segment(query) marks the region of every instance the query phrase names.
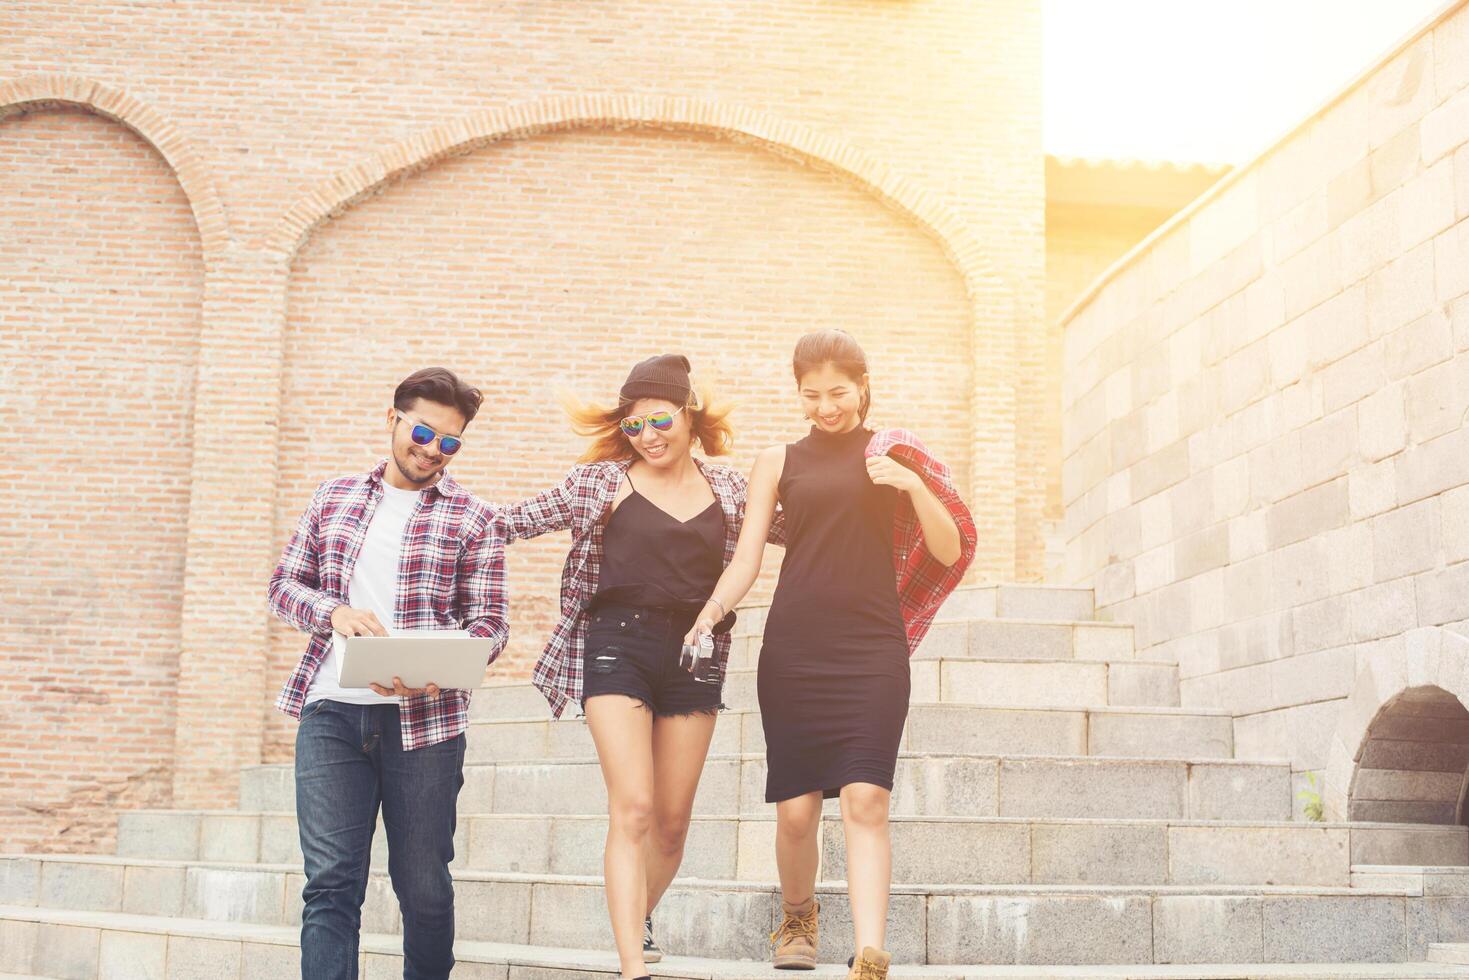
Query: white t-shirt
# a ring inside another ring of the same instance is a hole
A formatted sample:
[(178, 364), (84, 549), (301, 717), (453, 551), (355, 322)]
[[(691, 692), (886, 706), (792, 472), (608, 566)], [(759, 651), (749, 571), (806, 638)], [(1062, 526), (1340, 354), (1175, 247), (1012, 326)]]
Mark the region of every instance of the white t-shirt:
[[(405, 529), (419, 501), (421, 492), (396, 488), (384, 482), (382, 498), (375, 509), (349, 583), (348, 606), (373, 612), (381, 624), (391, 632), (396, 626), (394, 615), (400, 557)], [(395, 696), (382, 696), (367, 688), (341, 688), (339, 681), (345, 638), (334, 631), (330, 650), (312, 679), (305, 704), (324, 699), (354, 704), (397, 704), (401, 700)]]

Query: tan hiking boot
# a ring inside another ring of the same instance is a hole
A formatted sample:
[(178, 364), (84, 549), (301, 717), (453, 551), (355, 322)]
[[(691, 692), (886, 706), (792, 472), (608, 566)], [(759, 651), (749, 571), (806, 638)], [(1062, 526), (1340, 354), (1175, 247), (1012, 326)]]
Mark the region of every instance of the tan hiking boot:
[(865, 946), (859, 958), (849, 962), (848, 980), (886, 980), (892, 957), (890, 953)]
[(772, 963), (776, 969), (814, 969), (817, 964), (819, 902), (814, 897), (799, 905), (782, 902), (784, 916), (781, 925), (770, 937), (774, 948)]

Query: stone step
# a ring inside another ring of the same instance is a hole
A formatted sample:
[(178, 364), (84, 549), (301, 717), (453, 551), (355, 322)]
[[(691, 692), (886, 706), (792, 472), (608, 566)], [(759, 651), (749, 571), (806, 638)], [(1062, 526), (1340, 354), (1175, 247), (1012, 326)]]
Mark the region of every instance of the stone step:
[[(226, 977), (230, 980), (279, 980), (300, 976), (300, 948), (295, 926), (264, 926), (151, 915), (0, 906), (0, 969), (12, 962), (33, 962), (49, 976), (90, 980), (115, 977)], [(1085, 926), (1070, 949), (1061, 928), (1070, 909), (1052, 903), (1041, 930), (1031, 930), (1029, 921), (1001, 920), (982, 945), (1001, 965), (911, 965), (894, 961), (892, 980), (952, 980), (956, 973), (973, 980), (1085, 979), (1090, 980), (1327, 980), (1444, 979), (1469, 976), (1469, 969), (1457, 965), (1394, 961), (1379, 954), (1379, 962), (1202, 962), (1196, 965), (1176, 965), (1212, 948), (1207, 941), (1181, 934), (1195, 909), (1169, 896), (1148, 902), (1149, 936), (1124, 947), (1106, 942), (1106, 952), (1118, 947), (1147, 962), (1112, 965), (1054, 965), (1058, 960), (1100, 959), (1095, 950), (1080, 944), (1106, 928), (1106, 917)], [(607, 950), (460, 941), (454, 943), (454, 980), (616, 980), (617, 958)], [(704, 959), (669, 955), (651, 969), (653, 976), (695, 980), (776, 980), (784, 975), (763, 965), (764, 948), (755, 948), (750, 959)], [(364, 980), (391, 980), (404, 975), (401, 942), (395, 934), (366, 932), (361, 939), (360, 970)], [(1281, 920), (1293, 906), (1271, 907), (1271, 927), (1229, 952), (1292, 952), (1289, 945), (1303, 928)], [(847, 974), (839, 951), (808, 976), (815, 980), (837, 980)], [(724, 925), (715, 923), (688, 923), (690, 949), (702, 944), (702, 935)], [(1264, 906), (1243, 916), (1265, 925)], [(1392, 946), (1398, 936), (1390, 936), (1381, 946)]]
[[(1049, 622), (1097, 622), (1093, 591), (1087, 588), (1038, 584), (999, 583), (960, 586), (948, 597), (935, 618), (938, 623), (962, 620), (1027, 620)], [(757, 635), (762, 632), (770, 602), (747, 602), (739, 607), (735, 635)]]
[(957, 618), (982, 619), (1013, 619), (1089, 621), (1095, 619), (1096, 614), (1093, 591), (1089, 588), (1039, 584), (993, 583), (960, 587), (946, 600), (937, 617), (941, 620)]
[[(1127, 661), (1137, 659), (1133, 624), (1127, 623), (1093, 622), (1071, 620), (993, 619), (960, 619), (935, 622), (914, 656), (914, 660), (941, 658), (964, 659), (1021, 660)], [(752, 661), (758, 661), (760, 638), (755, 636), (747, 649)]]
[[(1022, 619), (953, 619), (936, 621), (913, 656), (914, 661), (939, 657), (1028, 660), (1032, 659), (1093, 661), (1098, 660), (1121, 661), (1135, 659), (1137, 655), (1133, 625), (1125, 623)], [(749, 669), (756, 665), (763, 640), (762, 630), (742, 620), (731, 633), (731, 669)]]
[[(1459, 864), (1439, 865), (1424, 864), (1390, 865), (1365, 865), (1353, 865), (1351, 878), (1352, 887), (1371, 888), (1388, 887), (1409, 889), (1426, 896), (1464, 896), (1469, 903), (1469, 868)], [(1469, 939), (1469, 923), (1466, 923), (1465, 939)]]
[[(1179, 703), (1179, 674), (1175, 663), (1134, 661), (1014, 660), (933, 659), (911, 662), (911, 700), (921, 702), (1029, 708), (1034, 707), (1084, 708), (1093, 705), (1117, 707), (1177, 707)], [(473, 703), (479, 706), (472, 716), (479, 718), (533, 717), (546, 713), (545, 701), (529, 682), (489, 686), (475, 693)], [(757, 673), (753, 670), (730, 670), (722, 691), (724, 703), (730, 708), (758, 709)]]
[[(1176, 664), (1154, 661), (1120, 661), (945, 659), (913, 660), (910, 666), (911, 700), (919, 702), (1025, 708), (1083, 708), (1094, 705), (1116, 707), (1179, 707), (1179, 676)], [(730, 671), (726, 681), (724, 699), (730, 707), (758, 709), (757, 675), (755, 670)]]
[[(968, 884), (1273, 884), (1351, 887), (1353, 864), (1469, 864), (1469, 842), (1465, 828), (1434, 826), (1123, 819), (893, 817), (891, 823), (894, 881), (907, 883)], [(120, 814), (117, 851), (122, 858), (300, 864), (294, 813), (243, 813), (220, 811), (138, 811)], [(514, 812), (461, 818), (456, 837), (456, 867), (481, 871), (595, 875), (599, 868), (606, 819), (598, 814), (553, 816)], [(742, 880), (774, 878), (774, 817), (698, 816), (692, 822), (682, 873), (689, 877)], [(830, 815), (823, 823), (823, 874), (835, 880), (846, 877), (841, 819)], [(380, 865), (388, 848), (381, 830), (373, 838)]]
[[(910, 753), (1132, 757), (1170, 759), (1232, 759), (1234, 752), (1234, 720), (1227, 711), (1095, 705), (1066, 708), (1021, 708), (915, 702), (910, 705), (901, 747)], [(555, 722), (542, 710), (518, 717), (472, 720), (468, 734), (467, 763), (590, 757), (595, 753), (584, 721), (568, 716)], [(758, 711), (738, 708), (720, 714), (710, 751), (718, 753), (765, 753), (764, 733)]]
[[(1029, 660), (1126, 661), (1138, 658), (1132, 624), (1057, 620), (948, 620), (935, 623), (911, 659), (917, 661), (947, 657), (953, 659)], [(729, 669), (754, 669), (758, 663), (763, 638), (761, 622), (757, 630), (754, 624), (740, 624), (732, 631)]]
[[(1266, 961), (1399, 961), (1421, 957), (1426, 943), (1441, 939), (1418, 899), (1405, 893), (1342, 889), (1262, 887), (1104, 887), (982, 886), (917, 889), (895, 885), (889, 921), (889, 947), (898, 961), (936, 964), (1026, 962)], [(601, 883), (595, 879), (540, 879), (460, 871), (455, 878), (458, 935), (465, 940), (522, 943), (576, 949), (612, 947)], [(678, 882), (671, 886), (655, 918), (661, 943), (668, 952), (695, 951), (720, 958), (764, 957), (780, 899), (772, 883)], [(186, 869), (181, 895), (152, 895), (149, 911), (173, 911), (190, 918), (260, 927), (296, 925), (300, 919), (301, 876), (290, 868), (195, 867)], [(822, 884), (821, 957), (833, 963), (848, 956), (851, 937), (845, 891), (840, 884)], [(397, 933), (398, 911), (386, 873), (372, 873), (363, 914), (364, 933)], [(3, 908), (0, 926), (17, 914), (126, 914), (126, 883), (119, 909)]]
[(1431, 963), (1463, 965), (1469, 966), (1469, 943), (1435, 943), (1430, 945), (1428, 953), (1428, 958)]
[[(1221, 760), (1186, 761), (1062, 756), (900, 755), (895, 773), (892, 814), (955, 817), (1013, 816), (1018, 817), (1236, 819), (1286, 821), (1292, 819), (1290, 767), (1288, 763)], [(593, 756), (576, 759), (467, 765), (458, 808), (461, 816), (495, 813), (604, 814), (607, 807), (601, 769)], [(765, 802), (766, 762), (763, 754), (714, 754), (706, 761), (695, 803), (695, 814), (770, 814), (770, 805)], [(241, 771), (240, 809), (247, 811), (295, 811), (294, 771), (289, 763), (249, 767)], [(826, 804), (835, 813), (837, 800)]]

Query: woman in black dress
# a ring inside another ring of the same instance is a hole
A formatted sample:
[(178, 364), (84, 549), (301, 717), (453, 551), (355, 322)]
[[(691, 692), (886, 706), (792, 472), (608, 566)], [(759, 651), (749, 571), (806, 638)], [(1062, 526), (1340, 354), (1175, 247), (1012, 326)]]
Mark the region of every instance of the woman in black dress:
[(856, 942), (852, 976), (884, 977), (890, 957), (883, 950), (891, 873), (888, 813), (896, 759), (909, 700), (909, 644), (895, 575), (894, 521), (901, 496), (906, 494), (921, 525), (925, 547), (947, 567), (961, 560), (960, 532), (951, 515), (916, 472), (886, 455), (867, 456), (873, 432), (864, 425), (871, 397), (865, 355), (851, 336), (833, 329), (807, 335), (798, 342), (793, 362), (801, 406), (814, 425), (801, 442), (762, 451), (753, 469), (744, 524), (735, 555), (691, 634), (708, 630), (746, 594), (758, 574), (766, 538), (779, 502), (786, 526), (787, 550), (767, 623), (758, 668), (758, 691), (769, 756), (766, 800), (777, 804), (777, 854), (785, 916), (773, 939), (776, 967), (806, 969), (816, 966), (818, 831), (823, 799), (839, 796), (848, 852), (848, 884)]

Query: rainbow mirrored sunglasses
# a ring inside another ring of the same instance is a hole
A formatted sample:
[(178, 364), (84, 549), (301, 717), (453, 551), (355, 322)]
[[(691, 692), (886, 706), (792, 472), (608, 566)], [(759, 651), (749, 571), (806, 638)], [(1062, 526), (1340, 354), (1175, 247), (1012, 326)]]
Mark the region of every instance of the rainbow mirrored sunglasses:
[(416, 445), (427, 446), (431, 444), (437, 439), (439, 444), (439, 451), (446, 456), (451, 456), (455, 454), (462, 448), (463, 442), (461, 437), (439, 434), (431, 427), (407, 416), (400, 410), (396, 410), (397, 417), (411, 425), (410, 438)]
[(643, 430), (645, 422), (659, 432), (667, 432), (672, 428), (674, 417), (683, 411), (682, 407), (673, 412), (662, 410), (639, 416), (629, 416), (621, 420), (619, 424), (622, 432), (630, 438), (638, 436)]

